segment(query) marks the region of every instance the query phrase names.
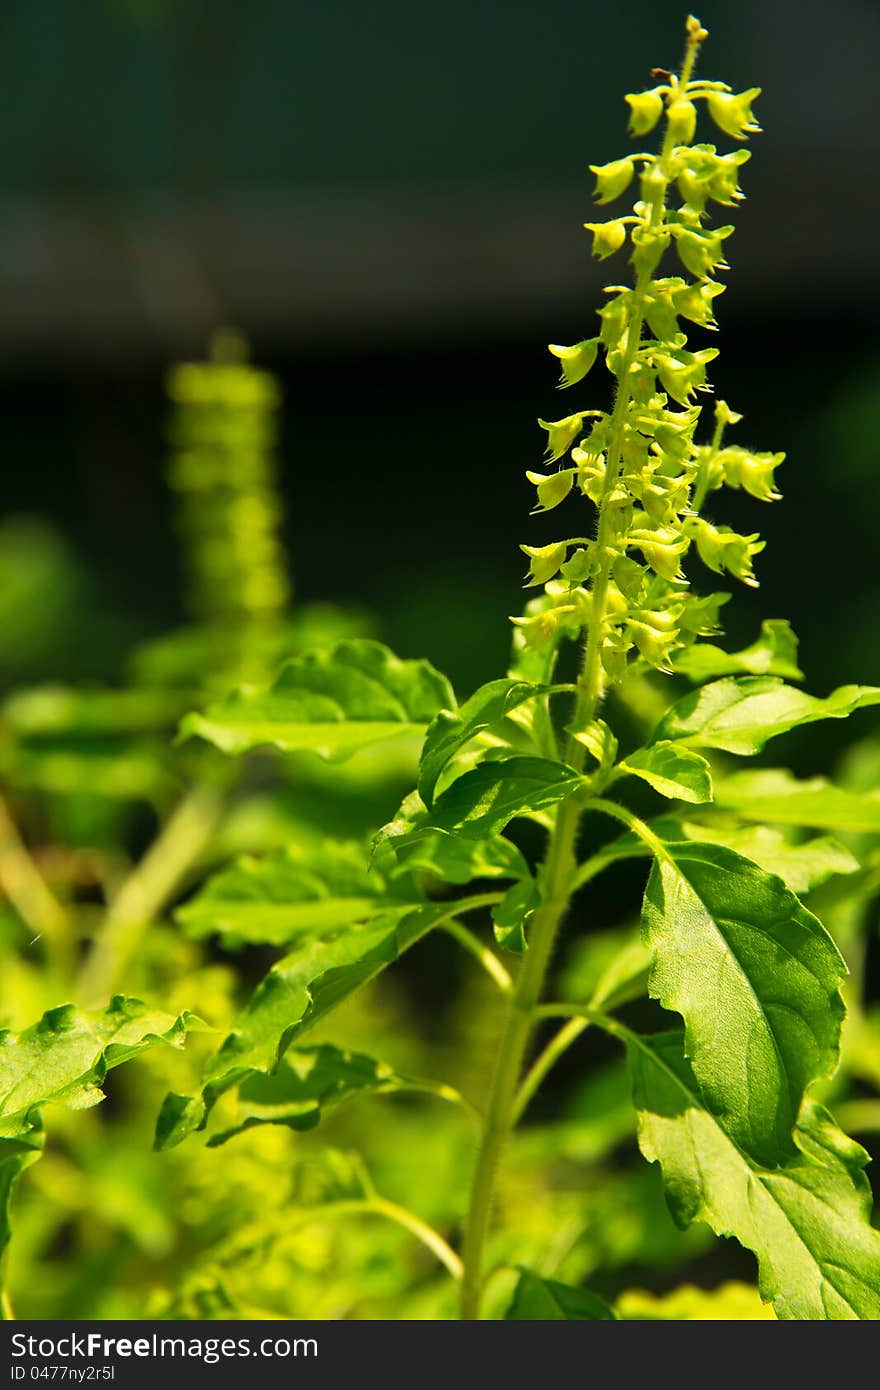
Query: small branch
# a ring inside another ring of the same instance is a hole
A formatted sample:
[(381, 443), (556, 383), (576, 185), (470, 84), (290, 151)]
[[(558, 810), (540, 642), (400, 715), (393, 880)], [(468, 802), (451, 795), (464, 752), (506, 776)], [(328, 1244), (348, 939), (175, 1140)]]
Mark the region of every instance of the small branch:
[(440, 1234), (432, 1227), (407, 1209), (380, 1197), (375, 1197), (367, 1204), (368, 1208), (405, 1228), (425, 1245), (447, 1269), (455, 1280), (461, 1280), (463, 1273), (463, 1267), (461, 1259)]
[(36, 936), (45, 942), (46, 954), (61, 973), (66, 973), (71, 964), (73, 940), (68, 914), (46, 883), (24, 843), (2, 797), (0, 797), (0, 886), (21, 917)]
[(380, 1085), (375, 1094), (399, 1094), (401, 1091), (429, 1096), (443, 1100), (460, 1108), (481, 1128), (483, 1118), (479, 1109), (456, 1088), (446, 1083), (420, 1078), (404, 1078), (404, 1084), (390, 1083), (386, 1089)]
[(476, 959), (503, 992), (510, 991), (513, 980), (503, 964), (491, 949), (486, 946), (467, 928), (452, 917), (442, 924), (442, 929), (450, 935), (467, 951)]
[(142, 937), (152, 923), (162, 912), (188, 870), (203, 851), (217, 827), (223, 808), (223, 796), (213, 787), (197, 784), (182, 800), (145, 855), (125, 881), (111, 904), (77, 983), (77, 995), (86, 1005), (102, 1002), (116, 987)]
[(622, 823), (642, 840), (652, 853), (662, 860), (669, 860), (669, 853), (664, 844), (645, 822), (620, 804), (603, 798), (591, 798), (585, 805), (585, 810), (598, 811)]

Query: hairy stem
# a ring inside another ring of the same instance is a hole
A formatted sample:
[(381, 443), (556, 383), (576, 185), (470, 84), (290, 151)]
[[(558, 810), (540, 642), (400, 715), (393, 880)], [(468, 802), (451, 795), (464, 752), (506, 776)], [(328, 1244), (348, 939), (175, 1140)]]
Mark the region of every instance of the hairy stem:
[[(463, 1244), (463, 1272), (460, 1316), (464, 1319), (478, 1319), (483, 1281), (484, 1249), (490, 1221), (497, 1169), (506, 1140), (517, 1119), (517, 1090), (538, 1005), (559, 926), (569, 906), (576, 869), (574, 848), (581, 811), (579, 800), (572, 798), (560, 804), (540, 875), (542, 904), (532, 919), (529, 947), (516, 986), (511, 993), (488, 1099), (483, 1137), (475, 1168)], [(591, 610), (572, 728), (582, 730), (594, 720), (604, 689), (602, 655), (607, 631), (609, 588), (615, 556), (613, 496), (621, 474), (625, 426), (632, 390), (632, 372), (644, 328), (645, 294), (651, 281), (652, 267), (644, 265), (637, 274), (632, 314), (618, 377), (618, 390), (610, 420), (604, 481), (597, 505), (596, 569), (593, 580)], [(650, 224), (657, 227), (663, 220), (674, 134), (667, 123), (658, 166), (662, 176), (650, 207)], [(688, 41), (680, 81), (683, 90), (689, 81), (703, 33), (695, 22), (688, 25)], [(570, 734), (566, 751), (567, 763), (581, 771), (586, 749)]]
[(112, 902), (78, 981), (77, 996), (86, 1005), (100, 1003), (115, 989), (143, 935), (165, 907), (189, 869), (208, 844), (218, 825), (224, 804), (222, 794), (213, 787), (198, 783), (182, 800), (141, 861), (125, 881)]

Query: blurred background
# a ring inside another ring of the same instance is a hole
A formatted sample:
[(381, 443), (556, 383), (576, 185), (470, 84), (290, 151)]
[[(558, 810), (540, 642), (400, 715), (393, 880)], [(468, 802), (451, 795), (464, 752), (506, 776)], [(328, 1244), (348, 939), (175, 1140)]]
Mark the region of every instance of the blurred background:
[[(565, 413), (545, 344), (589, 335), (608, 267), (591, 265), (583, 223), (592, 213), (590, 164), (628, 149), (623, 92), (648, 84), (650, 67), (678, 62), (684, 5), (636, 0), (624, 7), (583, 0), (447, 0), (441, 7), (286, 0), (5, 0), (0, 21), (0, 398), (6, 445), (1, 500), (8, 555), (0, 580), (21, 590), (21, 629), (2, 655), (16, 677), (113, 675), (129, 644), (178, 620), (181, 586), (164, 482), (164, 370), (172, 360), (202, 354), (215, 327), (234, 323), (284, 384), (284, 486), (299, 597), (358, 597), (382, 613), (383, 635), (406, 654), (427, 654), (467, 688), (501, 668), (523, 573), (517, 542), (551, 538), (553, 523), (527, 517), (532, 493), (522, 474), (542, 453), (536, 417)], [(746, 414), (739, 441), (788, 454), (780, 509), (741, 508), (735, 516), (768, 536), (760, 595), (740, 594), (727, 622), (734, 639), (752, 637), (760, 614), (792, 617), (813, 688), (880, 677), (880, 586), (875, 559), (880, 361), (872, 335), (880, 299), (876, 241), (880, 128), (875, 116), (880, 10), (872, 0), (708, 2), (699, 14), (711, 31), (703, 73), (766, 90), (757, 108), (762, 122), (731, 249), (731, 289), (721, 302), (717, 392)], [(57, 528), (55, 557), (25, 583), (21, 570), (35, 533), (8, 525), (25, 514)], [(80, 598), (64, 607), (64, 584)]]

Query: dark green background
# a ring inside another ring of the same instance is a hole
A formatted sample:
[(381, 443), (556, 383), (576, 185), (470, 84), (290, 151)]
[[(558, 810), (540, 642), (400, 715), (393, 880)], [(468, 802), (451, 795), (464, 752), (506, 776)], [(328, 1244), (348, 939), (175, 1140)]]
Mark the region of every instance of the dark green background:
[[(285, 478), (297, 587), (303, 597), (355, 595), (380, 609), (387, 636), (407, 652), (429, 653), (466, 686), (497, 672), (507, 644), (506, 615), (520, 605), (521, 542), (551, 538), (558, 519), (531, 519), (524, 473), (541, 455), (535, 416), (564, 412), (544, 344), (589, 333), (602, 282), (580, 225), (591, 213), (589, 164), (627, 149), (622, 93), (645, 84), (650, 66), (676, 63), (684, 14), (681, 5), (454, 0), (435, 6), (277, 0), (7, 0), (0, 25), (2, 116), (0, 123), (0, 396), (6, 438), (2, 511), (39, 513), (57, 522), (94, 578), (93, 613), (112, 608), (132, 633), (156, 630), (179, 616), (177, 558), (163, 484), (162, 373), (168, 360), (200, 351), (216, 324), (233, 321), (251, 334), (255, 355), (286, 383)], [(761, 615), (790, 615), (801, 633), (812, 686), (880, 676), (875, 532), (880, 376), (872, 335), (880, 296), (876, 259), (878, 124), (874, 117), (880, 10), (863, 0), (836, 5), (749, 2), (701, 7), (710, 35), (703, 71), (767, 90), (757, 109), (766, 127), (744, 179), (750, 196), (731, 247), (731, 289), (721, 302), (717, 390), (747, 416), (740, 438), (760, 448), (788, 450), (781, 507), (729, 506), (723, 513), (767, 534), (760, 594), (742, 593), (728, 613), (735, 636), (749, 638)], [(80, 643), (81, 662), (110, 673), (120, 657), (119, 625), (97, 626), (114, 636)], [(605, 403), (599, 379), (577, 399)]]

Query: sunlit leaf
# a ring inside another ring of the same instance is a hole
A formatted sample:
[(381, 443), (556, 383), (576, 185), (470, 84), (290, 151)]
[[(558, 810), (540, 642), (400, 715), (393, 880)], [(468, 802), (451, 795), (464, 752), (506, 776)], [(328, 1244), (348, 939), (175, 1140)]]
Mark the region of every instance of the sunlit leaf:
[(795, 1131), (795, 1150), (781, 1166), (765, 1167), (738, 1147), (703, 1100), (701, 1090), (683, 1054), (683, 1036), (673, 1033), (650, 1037), (628, 1036), (627, 1048), (633, 1075), (634, 1102), (639, 1113), (639, 1143), (647, 1160), (660, 1162), (671, 1209), (679, 1223), (706, 1222), (717, 1235), (731, 1235), (757, 1255), (761, 1295), (773, 1304), (778, 1318), (804, 1320), (877, 1320), (880, 1316), (880, 1235), (870, 1224), (870, 1189), (863, 1171), (868, 1155), (839, 1131), (822, 1107), (806, 1103)]
[(808, 826), (831, 830), (880, 833), (880, 795), (855, 792), (839, 787), (820, 777), (799, 780), (785, 769), (762, 769), (729, 775), (718, 784), (717, 803), (749, 820)]
[(422, 733), (440, 709), (455, 709), (455, 698), (447, 680), (426, 661), (402, 660), (379, 643), (364, 639), (342, 642), (327, 650), (314, 651), (286, 663), (270, 687), (245, 686), (205, 712), (188, 714), (181, 724), (181, 737), (199, 735), (227, 753), (237, 754), (262, 745), (270, 745), (284, 751), (308, 750), (327, 758), (346, 758), (361, 748), (396, 737)]
[(0, 1253), (9, 1239), (9, 1197), (18, 1174), (38, 1155), (43, 1143), (41, 1109), (49, 1103), (79, 1110), (99, 1103), (104, 1098), (102, 1088), (107, 1072), (159, 1043), (180, 1046), (193, 1020), (188, 1014), (174, 1016), (151, 1008), (140, 1000), (117, 995), (103, 1011), (82, 1012), (69, 1003), (48, 1011), (36, 1024), (20, 1033), (0, 1032)]
[(426, 807), (431, 808), (437, 783), (446, 764), (478, 733), (498, 723), (523, 704), (547, 693), (547, 687), (505, 677), (483, 686), (454, 713), (444, 710), (437, 714), (427, 730), (420, 765), (418, 790)]
[(221, 1094), (256, 1074), (272, 1075), (289, 1047), (338, 1004), (384, 969), (436, 925), (458, 911), (467, 911), (470, 898), (451, 904), (429, 904), (413, 909), (405, 904), (387, 909), (368, 920), (343, 927), (305, 934), (295, 949), (273, 966), (259, 984), (238, 1019), (236, 1028), (208, 1061), (203, 1072), (201, 1093), (194, 1096), (168, 1095), (157, 1122), (156, 1147), (170, 1148), (196, 1129), (204, 1128), (213, 1104)]
[(197, 894), (175, 913), (187, 933), (195, 938), (220, 933), (230, 942), (257, 942), (274, 945), (292, 944), (301, 934), (331, 931), (356, 922), (363, 922), (387, 909), (395, 895), (403, 903), (419, 898), (416, 891), (392, 893), (380, 873), (370, 867), (367, 850), (357, 843), (326, 843), (303, 850), (293, 847), (277, 851), (262, 858), (245, 857), (209, 878)]
[(516, 755), (483, 762), (457, 779), (435, 802), (430, 822), (440, 828), (478, 839), (500, 833), (514, 817), (540, 811), (556, 804), (584, 786), (584, 778), (572, 768), (548, 759)]
[(324, 1112), (360, 1095), (406, 1089), (410, 1083), (395, 1074), (392, 1068), (362, 1053), (345, 1051), (326, 1043), (314, 1047), (289, 1050), (279, 1062), (277, 1070), (271, 1075), (256, 1072), (239, 1087), (239, 1120), (232, 1127), (210, 1137), (209, 1146), (216, 1146), (257, 1125), (278, 1124), (297, 1130), (309, 1130), (319, 1124)]
[(705, 758), (688, 748), (681, 747), (672, 742), (660, 741), (630, 754), (618, 764), (619, 771), (637, 776), (665, 797), (699, 804), (712, 801), (713, 793), (710, 767)]

